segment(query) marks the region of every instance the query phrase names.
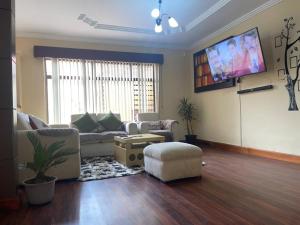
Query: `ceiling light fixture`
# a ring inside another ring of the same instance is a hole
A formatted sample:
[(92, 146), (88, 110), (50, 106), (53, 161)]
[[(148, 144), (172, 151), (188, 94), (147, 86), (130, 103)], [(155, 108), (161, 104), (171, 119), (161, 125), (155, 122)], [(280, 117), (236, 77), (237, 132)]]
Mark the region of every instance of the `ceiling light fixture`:
[(168, 23), (171, 28), (177, 28), (179, 26), (178, 23), (174, 17), (172, 17), (165, 13), (161, 13), (161, 8), (162, 0), (159, 0), (158, 3), (158, 8), (153, 9), (151, 13), (151, 15), (154, 19), (155, 17), (155, 32), (157, 33), (161, 33), (163, 31), (162, 22), (162, 21), (164, 17), (168, 17)]

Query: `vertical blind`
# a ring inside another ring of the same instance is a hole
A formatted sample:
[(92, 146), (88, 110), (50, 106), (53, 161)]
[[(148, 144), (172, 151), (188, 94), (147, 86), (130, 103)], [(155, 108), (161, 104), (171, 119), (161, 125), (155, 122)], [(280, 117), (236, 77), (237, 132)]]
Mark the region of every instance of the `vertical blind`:
[(159, 88), (159, 75), (160, 65), (151, 63), (139, 63), (100, 61), (92, 60), (65, 59), (52, 58), (45, 58), (47, 83), (48, 103), (48, 115), (49, 123), (70, 123), (71, 114), (75, 114), (87, 112), (92, 113), (105, 113), (110, 111), (121, 114), (121, 119), (125, 121), (131, 121), (135, 119), (138, 112), (154, 112), (158, 111)]

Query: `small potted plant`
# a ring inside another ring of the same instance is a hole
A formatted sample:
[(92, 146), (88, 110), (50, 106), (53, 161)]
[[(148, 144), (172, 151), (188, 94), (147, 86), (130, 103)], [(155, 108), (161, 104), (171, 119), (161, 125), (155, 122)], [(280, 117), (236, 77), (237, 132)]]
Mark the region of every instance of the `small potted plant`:
[(196, 110), (195, 106), (191, 103), (189, 102), (187, 98), (184, 98), (180, 100), (180, 103), (178, 107), (178, 113), (182, 119), (182, 120), (186, 122), (187, 134), (186, 136), (185, 134), (186, 141), (187, 143), (191, 143), (192, 144), (196, 142), (197, 136), (198, 135), (194, 135), (193, 132), (192, 121), (196, 119), (195, 114), (196, 114)]
[(53, 143), (48, 146), (47, 145), (43, 146), (42, 145), (37, 135), (31, 132), (27, 132), (27, 137), (33, 146), (34, 153), (33, 157), (33, 161), (25, 164), (25, 167), (32, 170), (36, 174), (34, 178), (27, 179), (23, 182), (28, 199), (29, 203), (36, 205), (44, 204), (49, 202), (53, 199), (55, 190), (55, 182), (57, 178), (52, 176), (47, 176), (46, 173), (49, 169), (66, 161), (68, 156), (74, 154), (78, 152), (78, 150), (70, 148), (63, 148), (65, 141), (60, 141)]

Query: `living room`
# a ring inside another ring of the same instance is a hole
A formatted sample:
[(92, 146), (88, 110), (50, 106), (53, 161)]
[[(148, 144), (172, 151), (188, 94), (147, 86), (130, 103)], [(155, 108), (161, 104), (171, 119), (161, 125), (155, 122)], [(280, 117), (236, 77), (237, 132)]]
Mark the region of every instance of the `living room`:
[[(191, 1), (148, 0), (110, 1), (38, 1), (4, 0), (0, 5), (3, 43), (0, 68), (4, 71), (1, 96), (1, 132), (4, 143), (0, 160), (1, 178), (6, 181), (1, 190), (0, 201), (0, 223), (7, 224), (253, 224), (297, 224), (299, 219), (300, 161), (299, 127), (300, 119), (297, 107), (300, 103), (299, 55), (300, 3), (293, 0), (269, 0), (241, 1), (237, 0)], [(57, 141), (64, 142), (66, 148), (77, 148), (77, 153), (62, 159), (62, 164), (54, 166), (46, 175), (58, 177), (51, 200), (41, 205), (31, 204), (23, 181), (33, 178), (34, 173), (25, 168), (34, 158), (33, 141), (27, 133), (35, 133), (43, 145), (50, 145)], [(210, 51), (215, 47), (219, 47), (219, 56), (228, 56), (228, 52), (221, 51), (231, 41), (240, 44), (240, 54), (246, 34), (255, 32), (264, 67), (258, 71), (232, 74), (225, 79), (214, 76), (213, 61)], [(125, 133), (111, 138), (110, 142), (97, 139), (97, 143), (90, 144), (90, 137), (84, 140), (81, 129), (74, 124), (86, 114), (91, 123), (108, 129), (113, 124), (122, 125)], [(126, 149), (130, 161), (130, 151), (136, 152), (133, 160), (137, 162), (141, 154), (141, 166), (132, 168), (117, 149)], [(195, 113), (190, 120), (179, 113), (179, 107), (185, 97)], [(25, 129), (21, 131), (16, 126), (20, 114), (27, 115), (31, 132)], [(31, 121), (37, 119), (53, 128), (33, 130)], [(194, 164), (199, 170), (198, 175), (187, 175)], [(107, 173), (108, 165), (122, 170)], [(187, 140), (186, 134), (196, 135), (196, 139)], [(9, 70), (16, 63), (16, 74)], [(208, 67), (202, 66), (206, 57)], [(294, 45), (286, 46), (286, 40)], [(205, 78), (209, 67), (209, 79)], [(149, 119), (150, 114), (158, 117)], [(159, 159), (155, 152), (161, 152)]]

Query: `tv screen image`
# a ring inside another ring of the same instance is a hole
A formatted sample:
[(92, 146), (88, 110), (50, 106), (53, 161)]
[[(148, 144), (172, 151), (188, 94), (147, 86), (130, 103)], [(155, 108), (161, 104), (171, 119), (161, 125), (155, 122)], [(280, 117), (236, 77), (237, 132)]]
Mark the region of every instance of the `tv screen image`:
[(257, 28), (255, 28), (240, 35), (229, 38), (206, 49), (207, 56), (213, 79), (216, 83), (227, 79), (263, 72), (267, 71), (266, 70), (263, 54), (260, 42), (259, 34)]

